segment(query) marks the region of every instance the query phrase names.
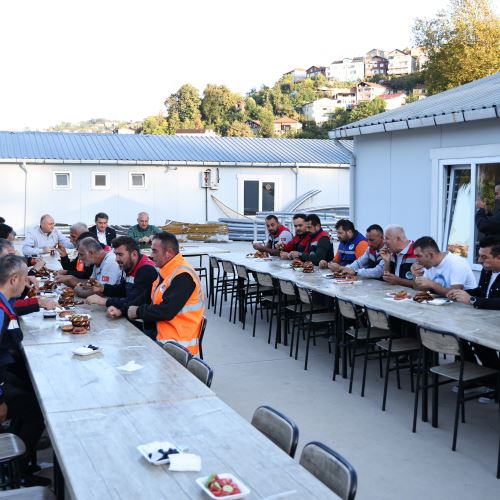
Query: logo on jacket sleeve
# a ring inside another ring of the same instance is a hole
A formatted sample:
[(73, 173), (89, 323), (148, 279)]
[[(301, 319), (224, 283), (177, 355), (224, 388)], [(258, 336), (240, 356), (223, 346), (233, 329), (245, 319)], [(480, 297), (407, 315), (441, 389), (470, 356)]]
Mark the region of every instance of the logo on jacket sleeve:
[(406, 279), (411, 280), (413, 279), (413, 274), (409, 271), (405, 273), (407, 274), (405, 275)]
[(101, 281), (104, 283), (109, 283), (110, 279), (109, 276), (102, 275), (104, 276), (101, 277)]
[(350, 244), (349, 246), (349, 250), (353, 250), (355, 246), (354, 244)]

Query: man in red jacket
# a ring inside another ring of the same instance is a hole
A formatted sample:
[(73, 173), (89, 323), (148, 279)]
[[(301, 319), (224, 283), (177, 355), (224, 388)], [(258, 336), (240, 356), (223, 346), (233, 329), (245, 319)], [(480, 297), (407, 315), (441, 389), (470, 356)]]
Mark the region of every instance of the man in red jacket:
[(293, 237), (289, 229), (280, 223), (278, 219), (275, 215), (268, 215), (266, 218), (266, 225), (269, 236), (266, 245), (263, 245), (258, 243), (254, 243), (253, 246), (255, 250), (268, 253), (271, 255), (279, 255), (283, 246), (292, 240)]
[(293, 259), (291, 252), (295, 251), (301, 253), (307, 249), (310, 235), (306, 228), (306, 214), (295, 214), (293, 217), (293, 222), (295, 231), (295, 235), (292, 240), (285, 244), (280, 254), (281, 259)]

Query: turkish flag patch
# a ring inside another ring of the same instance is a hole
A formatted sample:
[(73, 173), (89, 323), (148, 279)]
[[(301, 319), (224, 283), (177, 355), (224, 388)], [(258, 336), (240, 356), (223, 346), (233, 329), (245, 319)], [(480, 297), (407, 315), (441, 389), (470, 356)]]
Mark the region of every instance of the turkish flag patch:
[(102, 282), (108, 283), (109, 281), (109, 276), (102, 276), (101, 279)]

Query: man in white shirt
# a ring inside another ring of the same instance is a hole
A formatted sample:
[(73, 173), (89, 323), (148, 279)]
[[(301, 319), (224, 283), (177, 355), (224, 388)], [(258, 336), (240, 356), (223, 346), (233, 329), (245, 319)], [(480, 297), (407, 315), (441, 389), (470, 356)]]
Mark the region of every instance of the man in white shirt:
[[(98, 241), (91, 236), (80, 241), (78, 247), (78, 258), (87, 266), (93, 266), (93, 270), (91, 278), (103, 285), (115, 285), (120, 282), (121, 274), (120, 268), (116, 260), (114, 252), (105, 252)], [(82, 297), (86, 297), (92, 294), (92, 286), (83, 280), (75, 287), (75, 292)]]
[(453, 289), (471, 289), (476, 287), (476, 281), (473, 273), (468, 263), (464, 258), (454, 254), (446, 252), (441, 252), (437, 244), (433, 238), (425, 236), (415, 241), (413, 247), (416, 263), (412, 265), (411, 271), (413, 275), (414, 288), (420, 290), (428, 290), (441, 295), (445, 296)]
[(40, 218), (40, 225), (35, 228), (27, 234), (22, 248), (23, 254), (27, 257), (38, 255), (44, 253), (53, 253), (60, 242), (67, 248), (73, 248), (73, 246), (68, 238), (61, 233), (58, 229), (55, 229), (55, 222), (53, 216), (46, 214)]

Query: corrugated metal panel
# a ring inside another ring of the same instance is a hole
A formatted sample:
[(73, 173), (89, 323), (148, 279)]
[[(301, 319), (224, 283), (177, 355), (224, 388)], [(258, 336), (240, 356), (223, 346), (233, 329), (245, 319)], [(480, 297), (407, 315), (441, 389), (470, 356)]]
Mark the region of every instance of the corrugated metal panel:
[[(362, 133), (370, 133), (363, 128), (374, 125), (409, 121), (454, 114), (465, 114), (467, 119), (480, 119), (492, 117), (498, 117), (498, 110), (500, 106), (500, 72), (495, 74), (426, 98), (390, 111), (384, 112), (335, 129), (335, 133), (339, 137), (357, 135), (355, 131), (363, 127)], [(449, 121), (441, 120), (435, 123), (449, 123)], [(393, 131), (394, 126), (385, 128)], [(457, 117), (456, 122), (461, 120)]]
[(299, 163), (328, 165), (349, 164), (347, 154), (329, 140), (283, 139), (202, 137), (104, 134), (82, 134), (35, 132), (0, 132), (0, 158), (15, 159), (86, 161), (152, 161), (226, 163), (256, 163), (293, 165)]

